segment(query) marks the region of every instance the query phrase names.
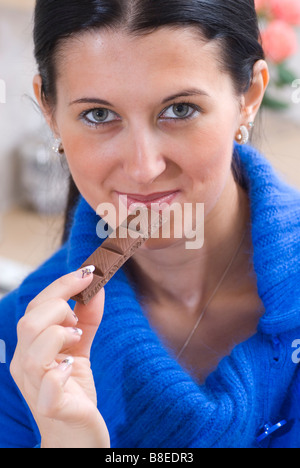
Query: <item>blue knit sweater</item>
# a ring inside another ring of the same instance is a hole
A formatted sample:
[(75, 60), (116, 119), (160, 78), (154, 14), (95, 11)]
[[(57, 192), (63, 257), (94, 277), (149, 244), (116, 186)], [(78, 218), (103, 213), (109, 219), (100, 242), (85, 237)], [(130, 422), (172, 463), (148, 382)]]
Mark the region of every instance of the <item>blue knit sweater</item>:
[[(296, 358), (300, 357), (295, 344), (300, 337), (300, 194), (281, 180), (264, 157), (250, 147), (236, 147), (247, 183), (251, 202), (252, 234), (254, 249), (254, 267), (257, 275), (258, 291), (267, 311), (260, 321), (256, 335), (235, 347), (231, 355), (223, 359), (215, 372), (210, 375), (204, 385), (199, 386), (170, 354), (150, 325), (123, 270), (119, 271), (106, 287), (106, 301), (104, 317), (93, 345), (91, 360), (99, 401), (99, 408), (107, 423), (113, 447), (184, 448), (202, 447), (211, 448), (300, 447), (300, 375)], [(25, 280), (18, 290), (10, 294), (0, 302), (0, 340), (6, 344), (6, 364), (0, 364), (0, 447), (35, 447), (40, 441), (39, 433), (29, 410), (9, 374), (9, 366), (16, 344), (16, 325), (32, 298), (56, 278), (79, 267), (86, 258), (100, 245), (96, 233), (96, 224), (100, 220), (82, 198), (76, 212), (69, 241), (48, 261)], [(288, 423), (260, 442), (256, 439), (264, 432), (266, 423), (272, 426), (284, 419)]]

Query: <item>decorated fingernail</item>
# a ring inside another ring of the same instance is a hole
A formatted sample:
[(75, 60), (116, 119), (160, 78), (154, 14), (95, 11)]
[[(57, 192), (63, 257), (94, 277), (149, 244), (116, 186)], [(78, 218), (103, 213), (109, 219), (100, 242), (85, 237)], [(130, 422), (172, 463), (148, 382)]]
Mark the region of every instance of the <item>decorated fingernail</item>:
[(78, 278), (83, 279), (91, 275), (95, 270), (95, 266), (94, 266), (90, 265), (92, 266), (87, 266), (75, 272), (74, 271), (74, 276), (76, 276)]
[(66, 371), (69, 367), (73, 365), (74, 361), (74, 358), (70, 356), (70, 357), (67, 358), (59, 364), (59, 368), (63, 371)]
[(74, 311), (73, 314), (72, 312), (73, 317), (76, 321), (77, 323), (79, 320), (79, 319), (75, 313)]

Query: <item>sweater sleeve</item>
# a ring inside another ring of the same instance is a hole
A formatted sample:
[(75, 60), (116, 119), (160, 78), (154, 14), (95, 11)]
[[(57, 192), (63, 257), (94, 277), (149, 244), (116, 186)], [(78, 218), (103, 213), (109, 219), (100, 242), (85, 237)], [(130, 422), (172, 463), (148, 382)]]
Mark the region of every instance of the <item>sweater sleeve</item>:
[(10, 366), (17, 344), (17, 324), (25, 312), (29, 302), (47, 286), (60, 276), (67, 274), (66, 259), (66, 249), (62, 248), (56, 254), (37, 270), (30, 275), (17, 290), (4, 297), (0, 302), (0, 413), (0, 448), (34, 448), (40, 444), (40, 436), (39, 431), (32, 415), (24, 399), (12, 378), (10, 372)]
[(9, 366), (13, 356), (17, 342), (16, 329), (17, 305), (18, 291), (15, 291), (0, 301), (0, 344), (1, 342), (0, 370), (0, 448), (33, 448), (39, 443), (38, 432), (33, 418), (26, 403), (19, 391), (10, 374)]

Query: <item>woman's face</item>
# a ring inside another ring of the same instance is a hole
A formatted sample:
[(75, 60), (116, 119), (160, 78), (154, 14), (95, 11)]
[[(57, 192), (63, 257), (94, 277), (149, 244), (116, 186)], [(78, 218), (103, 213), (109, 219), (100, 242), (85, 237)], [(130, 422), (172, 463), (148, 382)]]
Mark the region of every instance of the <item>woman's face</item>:
[(204, 203), (206, 217), (213, 210), (226, 187), (233, 184), (231, 169), (233, 141), (241, 123), (240, 102), (234, 91), (231, 77), (220, 70), (218, 59), (220, 53), (216, 44), (203, 42), (195, 31), (182, 28), (163, 28), (153, 33), (138, 37), (133, 37), (120, 32), (104, 31), (84, 34), (77, 38), (69, 40), (58, 57), (57, 102), (54, 115), (56, 130), (62, 141), (72, 175), (82, 195), (95, 210), (100, 203), (113, 203), (118, 212), (120, 194), (127, 194), (130, 200), (153, 194), (175, 193), (168, 201), (183, 203)]

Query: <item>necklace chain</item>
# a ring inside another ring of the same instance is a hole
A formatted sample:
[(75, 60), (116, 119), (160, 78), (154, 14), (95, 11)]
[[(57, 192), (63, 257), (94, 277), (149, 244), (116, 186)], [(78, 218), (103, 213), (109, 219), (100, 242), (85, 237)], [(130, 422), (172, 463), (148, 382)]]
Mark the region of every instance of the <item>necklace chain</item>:
[(245, 238), (246, 237), (247, 229), (246, 229), (240, 242), (237, 249), (236, 249), (232, 258), (215, 289), (212, 294), (208, 300), (194, 326), (188, 337), (176, 357), (178, 359), (180, 358), (188, 346), (191, 340), (199, 326), (210, 304), (216, 295), (224, 281), (237, 256), (241, 248)]

